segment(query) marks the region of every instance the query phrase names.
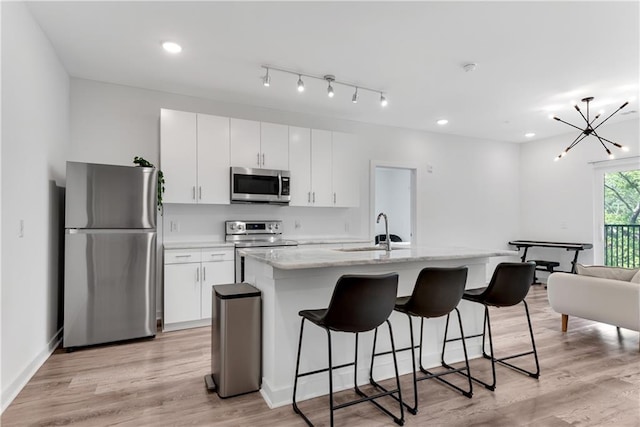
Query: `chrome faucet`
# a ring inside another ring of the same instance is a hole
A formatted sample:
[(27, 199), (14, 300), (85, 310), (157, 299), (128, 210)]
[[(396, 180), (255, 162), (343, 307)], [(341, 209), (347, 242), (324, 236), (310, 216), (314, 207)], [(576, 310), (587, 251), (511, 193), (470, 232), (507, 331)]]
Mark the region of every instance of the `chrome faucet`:
[(381, 218), (384, 218), (385, 224), (385, 231), (386, 239), (385, 243), (386, 251), (391, 251), (390, 238), (389, 233), (388, 222), (388, 218), (386, 214), (382, 212), (378, 214), (377, 218), (376, 223), (379, 223)]

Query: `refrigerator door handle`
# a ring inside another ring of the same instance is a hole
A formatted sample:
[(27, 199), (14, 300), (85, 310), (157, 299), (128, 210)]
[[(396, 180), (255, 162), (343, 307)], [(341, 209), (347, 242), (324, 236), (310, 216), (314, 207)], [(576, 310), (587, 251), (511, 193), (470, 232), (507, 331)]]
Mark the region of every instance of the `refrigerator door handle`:
[(202, 279), (204, 283), (206, 280), (206, 267), (204, 266), (202, 267), (203, 273), (203, 279)]
[(199, 272), (200, 272), (200, 268), (198, 267), (197, 266), (196, 273), (196, 283), (200, 281)]

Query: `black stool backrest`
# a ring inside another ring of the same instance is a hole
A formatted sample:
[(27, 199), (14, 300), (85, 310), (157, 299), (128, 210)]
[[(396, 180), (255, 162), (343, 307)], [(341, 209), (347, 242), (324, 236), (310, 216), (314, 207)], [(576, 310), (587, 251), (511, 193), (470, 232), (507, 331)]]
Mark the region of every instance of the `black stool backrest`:
[(373, 330), (382, 324), (390, 315), (394, 308), (397, 294), (398, 280), (398, 273), (392, 273), (383, 275), (345, 275), (340, 277), (336, 285), (329, 305), (323, 320), (324, 325), (331, 330), (347, 332), (363, 332)]
[(411, 296), (404, 308), (411, 314), (422, 317), (439, 317), (447, 314), (454, 310), (462, 298), (465, 288), (468, 270), (466, 266), (450, 268), (430, 267), (422, 269), (417, 279)]
[(512, 306), (518, 304), (525, 298), (529, 291), (530, 287), (534, 280), (535, 268), (535, 263), (502, 263), (498, 264), (493, 274), (490, 282), (487, 288), (479, 297), (484, 303), (494, 306)]

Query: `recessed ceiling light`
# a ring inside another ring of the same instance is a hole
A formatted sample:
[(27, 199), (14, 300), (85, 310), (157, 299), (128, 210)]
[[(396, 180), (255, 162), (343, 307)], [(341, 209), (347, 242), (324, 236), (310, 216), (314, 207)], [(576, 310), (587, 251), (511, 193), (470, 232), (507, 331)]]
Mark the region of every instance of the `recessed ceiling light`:
[(530, 133), (525, 133), (524, 137), (525, 136), (527, 138), (531, 138), (535, 136), (536, 134), (532, 132), (528, 132)]
[(439, 125), (444, 125), (448, 124), (448, 120), (446, 119), (440, 119), (435, 122)]
[(181, 52), (182, 48), (180, 45), (174, 42), (166, 41), (168, 42), (163, 42), (162, 46), (164, 49), (166, 51), (173, 54), (176, 54)]

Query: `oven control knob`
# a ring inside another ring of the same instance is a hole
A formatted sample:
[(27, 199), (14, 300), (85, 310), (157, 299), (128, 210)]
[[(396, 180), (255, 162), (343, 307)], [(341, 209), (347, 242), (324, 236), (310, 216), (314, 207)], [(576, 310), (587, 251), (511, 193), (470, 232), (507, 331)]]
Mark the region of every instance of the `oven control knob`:
[(232, 224), (234, 223), (230, 224), (230, 230), (235, 231), (237, 227), (236, 224)]
[(277, 231), (280, 227), (279, 226), (279, 225), (280, 224), (275, 224), (274, 227)]
[(274, 226), (273, 224), (269, 224), (268, 227), (269, 230), (272, 231), (274, 227)]

